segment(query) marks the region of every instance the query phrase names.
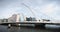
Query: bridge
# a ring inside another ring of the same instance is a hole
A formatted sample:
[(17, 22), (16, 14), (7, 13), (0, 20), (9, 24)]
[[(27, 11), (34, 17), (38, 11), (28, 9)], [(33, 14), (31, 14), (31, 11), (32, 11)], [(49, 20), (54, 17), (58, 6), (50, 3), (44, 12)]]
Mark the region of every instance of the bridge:
[(58, 22), (48, 21), (21, 21), (19, 22), (0, 22), (0, 24), (17, 24), (15, 23), (20, 24), (44, 24), (42, 23), (47, 24), (51, 24), (60, 25), (60, 22), (56, 21)]
[(56, 25), (60, 25), (59, 21), (54, 22), (52, 21), (20, 21), (18, 22), (0, 22), (0, 25), (3, 24), (5, 25), (6, 23), (9, 27), (9, 24), (11, 26), (13, 24), (18, 24), (16, 25), (21, 24), (34, 24), (36, 26), (45, 26), (45, 24), (49, 24)]

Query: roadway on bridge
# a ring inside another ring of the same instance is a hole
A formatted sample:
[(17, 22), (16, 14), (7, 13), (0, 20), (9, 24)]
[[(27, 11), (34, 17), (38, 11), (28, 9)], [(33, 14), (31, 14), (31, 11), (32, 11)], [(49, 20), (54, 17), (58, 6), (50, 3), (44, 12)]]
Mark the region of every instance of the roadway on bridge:
[(17, 22), (0, 22), (0, 24), (5, 24), (3, 23), (8, 24), (17, 24), (15, 23), (20, 24), (53, 24), (60, 25), (60, 22), (56, 22), (50, 21), (21, 21)]

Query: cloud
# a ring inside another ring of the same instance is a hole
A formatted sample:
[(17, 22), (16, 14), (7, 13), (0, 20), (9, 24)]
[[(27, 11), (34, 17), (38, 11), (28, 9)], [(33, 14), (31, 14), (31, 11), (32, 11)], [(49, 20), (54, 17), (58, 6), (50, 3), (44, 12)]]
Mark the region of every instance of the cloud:
[(55, 8), (56, 8), (55, 4), (48, 4), (44, 6), (43, 6), (41, 10), (42, 10), (42, 12), (48, 15), (49, 15), (54, 12)]

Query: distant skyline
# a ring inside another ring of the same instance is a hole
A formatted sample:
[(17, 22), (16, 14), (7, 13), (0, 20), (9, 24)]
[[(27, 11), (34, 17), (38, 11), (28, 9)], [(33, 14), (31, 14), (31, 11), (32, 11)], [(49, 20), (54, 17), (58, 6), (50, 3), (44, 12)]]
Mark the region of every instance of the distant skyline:
[(23, 3), (30, 7), (34, 12), (37, 17), (43, 19), (41, 18), (48, 19), (55, 19), (60, 20), (60, 0), (0, 0), (0, 19), (3, 18), (9, 18), (12, 14), (21, 13), (19, 14), (24, 14), (24, 16), (28, 16), (26, 17), (33, 16), (34, 17), (30, 10), (28, 8), (21, 4), (22, 3)]

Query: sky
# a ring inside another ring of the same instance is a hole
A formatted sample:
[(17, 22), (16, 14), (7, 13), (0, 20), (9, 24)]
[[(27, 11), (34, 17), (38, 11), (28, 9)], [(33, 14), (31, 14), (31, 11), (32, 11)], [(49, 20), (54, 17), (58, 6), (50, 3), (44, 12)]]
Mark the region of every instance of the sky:
[[(14, 14), (17, 14), (17, 13), (23, 14), (24, 16), (30, 17), (31, 16), (32, 17), (40, 18), (40, 19), (56, 19), (56, 20), (60, 20), (60, 0), (0, 0), (0, 19), (2, 19), (2, 18), (8, 18)], [(33, 11), (33, 13), (30, 10), (31, 9)], [(28, 7), (24, 6), (27, 5)], [(21, 4), (24, 3), (24, 4)], [(24, 5), (24, 4), (26, 4)], [(31, 8), (29, 9), (29, 8)], [(34, 14), (34, 15), (33, 15)]]

